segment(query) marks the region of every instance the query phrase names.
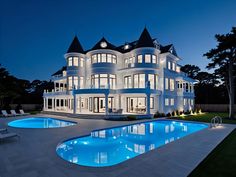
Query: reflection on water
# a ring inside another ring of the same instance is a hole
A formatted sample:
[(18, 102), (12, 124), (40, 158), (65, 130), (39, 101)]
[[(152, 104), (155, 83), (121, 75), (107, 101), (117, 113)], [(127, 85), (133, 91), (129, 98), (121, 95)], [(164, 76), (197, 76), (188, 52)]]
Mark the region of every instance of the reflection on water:
[(115, 128), (96, 131), (92, 132), (90, 136), (78, 138), (71, 140), (65, 142), (58, 146), (57, 153), (64, 159), (71, 162), (82, 165), (89, 166), (108, 166), (116, 164), (139, 155), (176, 140), (191, 133), (195, 132), (207, 127), (205, 124), (198, 124), (181, 122), (167, 121), (155, 121), (151, 122), (138, 124), (122, 127)]

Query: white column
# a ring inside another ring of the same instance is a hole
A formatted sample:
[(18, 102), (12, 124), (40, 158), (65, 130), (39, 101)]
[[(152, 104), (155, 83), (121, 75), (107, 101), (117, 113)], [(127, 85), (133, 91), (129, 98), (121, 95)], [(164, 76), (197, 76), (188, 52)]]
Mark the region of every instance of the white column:
[(48, 98), (46, 98), (46, 110), (48, 110)]
[(76, 94), (72, 95), (74, 96), (74, 102), (73, 113), (76, 114), (77, 112), (77, 99)]
[(105, 112), (107, 116), (108, 114), (108, 94), (105, 94)]
[(52, 110), (54, 110), (54, 105), (55, 107), (54, 103), (54, 100), (56, 99), (52, 98)]
[(44, 101), (43, 109), (45, 112), (46, 108), (46, 98), (43, 99)]

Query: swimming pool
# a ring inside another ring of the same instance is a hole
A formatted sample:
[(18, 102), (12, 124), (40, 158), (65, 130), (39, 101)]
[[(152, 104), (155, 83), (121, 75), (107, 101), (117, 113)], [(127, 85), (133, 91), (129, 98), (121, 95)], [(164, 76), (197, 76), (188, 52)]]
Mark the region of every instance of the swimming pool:
[(12, 121), (8, 123), (8, 126), (20, 128), (57, 128), (71, 126), (76, 124), (76, 122), (68, 121), (57, 119), (46, 117), (34, 117), (30, 118), (23, 119)]
[(96, 167), (111, 166), (117, 164), (144, 153), (176, 140), (180, 138), (201, 130), (208, 127), (206, 124), (198, 123), (193, 123), (180, 121), (164, 120), (157, 120), (159, 121), (154, 121), (118, 127), (107, 129), (100, 130), (91, 132), (91, 135), (72, 139), (66, 141), (58, 145), (56, 150), (57, 154), (65, 160), (79, 165)]

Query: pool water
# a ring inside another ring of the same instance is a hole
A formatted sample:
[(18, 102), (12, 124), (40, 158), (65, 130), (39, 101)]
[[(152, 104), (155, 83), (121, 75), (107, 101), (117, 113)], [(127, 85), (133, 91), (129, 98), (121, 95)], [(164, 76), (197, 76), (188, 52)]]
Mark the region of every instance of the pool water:
[(76, 122), (67, 121), (63, 120), (57, 119), (46, 117), (33, 117), (31, 118), (22, 119), (18, 120), (12, 121), (8, 123), (8, 126), (20, 128), (55, 128), (71, 126), (76, 124)]
[(181, 121), (161, 120), (156, 121), (148, 122), (113, 128), (95, 131), (92, 132), (90, 136), (86, 136), (72, 139), (66, 141), (58, 145), (56, 150), (57, 154), (65, 160), (79, 165), (96, 167), (111, 166), (117, 164), (154, 149), (171, 142), (195, 132), (196, 132), (208, 127), (206, 124), (185, 122)]

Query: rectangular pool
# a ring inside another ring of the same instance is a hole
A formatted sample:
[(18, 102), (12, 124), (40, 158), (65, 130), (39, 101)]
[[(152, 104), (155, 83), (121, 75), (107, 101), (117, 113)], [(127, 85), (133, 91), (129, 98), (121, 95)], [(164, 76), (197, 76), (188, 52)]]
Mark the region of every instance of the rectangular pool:
[(110, 166), (115, 165), (132, 158), (176, 140), (195, 132), (196, 132), (208, 127), (208, 125), (201, 123), (196, 123), (180, 121), (164, 120), (156, 120), (158, 121), (153, 121), (112, 128), (95, 131), (91, 132), (91, 135), (67, 140), (57, 146), (57, 154), (65, 160), (76, 164), (86, 166), (99, 167)]

